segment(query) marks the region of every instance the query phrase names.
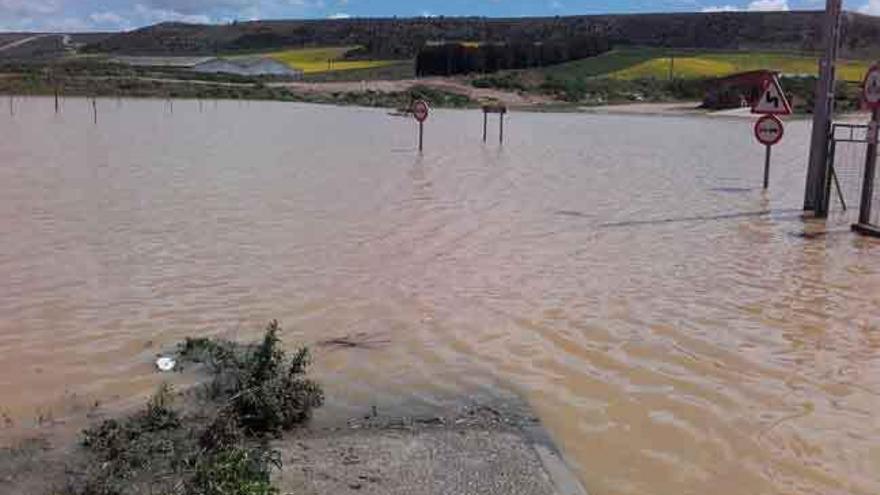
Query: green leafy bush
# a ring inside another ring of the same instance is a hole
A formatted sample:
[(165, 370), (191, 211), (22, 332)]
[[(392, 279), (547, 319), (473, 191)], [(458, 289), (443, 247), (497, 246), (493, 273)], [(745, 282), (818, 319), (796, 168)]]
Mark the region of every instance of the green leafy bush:
[(253, 347), (238, 347), (231, 342), (200, 339), (196, 340), (187, 339), (178, 353), (183, 362), (188, 360), (207, 363), (215, 377), (210, 386), (211, 394), (215, 397), (229, 397), (228, 407), (237, 414), (237, 420), (249, 435), (278, 434), (291, 429), (309, 418), (313, 409), (322, 405), (324, 399), (321, 387), (304, 377), (310, 361), (308, 348), (301, 348), (289, 359), (280, 345), (278, 321), (273, 321), (269, 325), (260, 345)]
[(268, 439), (292, 428), (308, 419), (313, 409), (323, 404), (323, 394), (320, 386), (304, 377), (310, 360), (307, 348), (300, 349), (289, 358), (280, 345), (278, 321), (272, 321), (259, 344), (244, 345), (216, 339), (188, 339), (179, 346), (180, 363), (203, 363), (212, 376), (204, 404), (198, 404), (196, 413), (188, 415), (175, 408), (175, 394), (169, 385), (162, 385), (144, 408), (125, 419), (110, 419), (83, 431), (83, 445), (90, 456), (82, 471), (73, 473), (64, 492), (71, 495), (110, 495), (158, 493), (185, 495), (275, 495), (278, 491), (270, 483), (271, 471), (281, 467), (280, 455), (268, 445)]

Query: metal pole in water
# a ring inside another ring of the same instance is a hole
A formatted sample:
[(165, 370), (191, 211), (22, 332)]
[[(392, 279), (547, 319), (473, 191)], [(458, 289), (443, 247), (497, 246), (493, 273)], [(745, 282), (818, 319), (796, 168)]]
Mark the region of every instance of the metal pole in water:
[(94, 124), (96, 125), (98, 121), (98, 117), (96, 101), (96, 97), (93, 96), (92, 99), (93, 119)]
[(765, 155), (764, 179), (763, 183), (763, 187), (765, 190), (769, 188), (769, 177), (771, 157), (771, 152), (772, 146), (768, 145), (765, 145), (766, 150)]
[(868, 130), (868, 141), (864, 173), (863, 186), (860, 208), (859, 219), (859, 224), (864, 225), (869, 225), (871, 221), (872, 205), (878, 148), (878, 125), (880, 125), (880, 109), (874, 109), (872, 112), (872, 118)]
[(59, 113), (59, 90), (57, 85), (56, 84), (54, 91), (54, 102), (55, 114)]
[(503, 144), (504, 130), (504, 113), (499, 113), (499, 144)]
[(840, 20), (843, 0), (826, 0), (824, 33), (825, 51), (820, 63), (820, 78), (817, 84), (807, 178), (805, 191), (804, 210), (811, 210), (821, 216), (827, 209), (827, 198), (824, 197), (827, 168), (828, 143), (834, 107), (835, 66), (837, 57), (840, 37)]
[(483, 133), (482, 135), (484, 144), (487, 140), (487, 128), (488, 112), (484, 111), (486, 110), (484, 109), (483, 129)]
[(9, 108), (10, 116), (14, 116), (14, 99), (13, 95), (9, 95)]
[(423, 136), (424, 124), (423, 122), (419, 122), (419, 152), (422, 152), (423, 148)]

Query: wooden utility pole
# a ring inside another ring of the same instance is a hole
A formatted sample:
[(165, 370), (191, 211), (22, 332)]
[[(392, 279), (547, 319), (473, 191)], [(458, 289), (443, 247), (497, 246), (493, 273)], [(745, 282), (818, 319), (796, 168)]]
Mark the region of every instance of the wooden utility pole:
[(820, 76), (816, 89), (815, 105), (813, 115), (813, 124), (804, 203), (804, 210), (813, 211), (816, 216), (822, 217), (827, 216), (828, 200), (826, 196), (827, 168), (831, 122), (834, 110), (835, 67), (840, 41), (840, 22), (842, 6), (842, 0), (826, 0), (824, 30), (825, 50), (819, 66)]

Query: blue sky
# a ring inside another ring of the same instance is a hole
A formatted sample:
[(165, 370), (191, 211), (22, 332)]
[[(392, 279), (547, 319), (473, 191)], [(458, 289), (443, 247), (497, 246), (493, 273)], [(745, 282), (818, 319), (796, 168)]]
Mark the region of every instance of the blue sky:
[[(240, 20), (275, 18), (325, 18), (336, 17), (474, 15), (498, 17), (511, 16), (533, 16), (611, 13), (708, 11), (715, 10), (798, 10), (824, 8), (824, 0), (612, 0), (602, 2), (586, 0), (0, 0), (0, 31), (66, 31), (127, 30), (163, 21), (206, 22), (219, 23)], [(880, 0), (845, 0), (846, 9), (880, 15)]]

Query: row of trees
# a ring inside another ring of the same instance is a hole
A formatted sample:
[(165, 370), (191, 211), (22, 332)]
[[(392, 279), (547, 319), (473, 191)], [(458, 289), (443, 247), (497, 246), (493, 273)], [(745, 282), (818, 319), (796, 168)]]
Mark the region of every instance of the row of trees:
[(606, 52), (610, 47), (607, 38), (601, 36), (584, 35), (542, 42), (475, 43), (474, 44), (458, 43), (426, 44), (416, 56), (416, 72), (418, 76), (463, 74), (468, 73), (487, 73), (503, 70), (545, 66), (593, 56)]

